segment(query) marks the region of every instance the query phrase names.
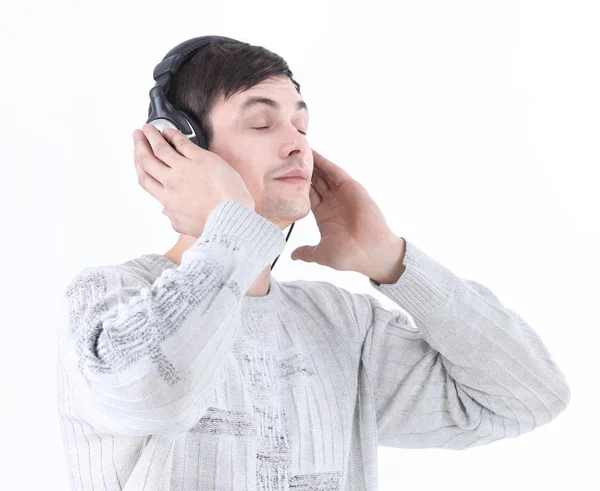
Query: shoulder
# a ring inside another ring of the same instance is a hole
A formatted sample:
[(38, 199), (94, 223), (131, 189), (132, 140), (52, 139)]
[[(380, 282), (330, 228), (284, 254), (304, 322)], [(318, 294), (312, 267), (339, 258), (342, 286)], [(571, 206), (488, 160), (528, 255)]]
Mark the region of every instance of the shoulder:
[(98, 299), (116, 290), (126, 291), (130, 289), (135, 292), (144, 287), (150, 288), (156, 279), (164, 269), (163, 265), (155, 264), (150, 262), (143, 256), (115, 264), (104, 264), (88, 266), (81, 269), (69, 279), (63, 289), (63, 297), (72, 301), (80, 301)]
[(372, 326), (389, 326), (413, 332), (417, 329), (411, 316), (406, 310), (398, 306), (390, 309), (384, 307), (381, 301), (370, 293), (357, 293), (325, 281), (315, 281), (297, 280), (283, 283), (282, 287), (294, 301), (302, 303), (309, 303), (313, 309), (325, 316), (330, 323), (345, 330), (346, 335), (356, 335), (362, 340)]
[(367, 294), (354, 292), (326, 281), (295, 280), (281, 283), (281, 287), (285, 300), (316, 314), (319, 318), (324, 319), (330, 324), (344, 331), (346, 336), (358, 336), (364, 329), (364, 325), (370, 317), (370, 303)]

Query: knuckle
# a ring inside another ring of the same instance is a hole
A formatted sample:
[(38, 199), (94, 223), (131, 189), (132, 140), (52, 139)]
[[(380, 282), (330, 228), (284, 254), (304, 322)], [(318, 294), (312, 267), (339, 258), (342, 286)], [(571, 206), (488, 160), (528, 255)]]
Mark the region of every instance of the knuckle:
[(184, 151), (179, 153), (184, 153), (191, 150), (194, 145), (189, 139), (189, 138), (185, 136), (181, 132), (175, 134), (173, 138), (173, 142), (178, 150)]
[(171, 179), (167, 174), (167, 176), (163, 178), (161, 182), (165, 190), (170, 192), (173, 191), (173, 185), (171, 181)]
[(182, 136), (179, 131), (173, 131), (173, 132), (169, 134), (170, 139), (173, 144), (178, 147), (182, 144)]
[(165, 151), (165, 147), (163, 143), (157, 143), (155, 148), (154, 149), (154, 153), (156, 156), (156, 157), (160, 158), (164, 155)]
[(141, 150), (138, 150), (134, 155), (134, 160), (137, 166), (141, 168), (143, 168), (147, 160), (147, 154)]
[(180, 184), (191, 183), (195, 182), (194, 172), (198, 170), (192, 166), (187, 165), (174, 169), (174, 172), (171, 172), (174, 187), (175, 186), (179, 186)]

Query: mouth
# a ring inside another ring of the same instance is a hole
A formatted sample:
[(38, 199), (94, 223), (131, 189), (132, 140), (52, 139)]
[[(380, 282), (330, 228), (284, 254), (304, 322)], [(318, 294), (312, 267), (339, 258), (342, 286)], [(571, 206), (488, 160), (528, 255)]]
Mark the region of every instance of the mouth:
[(275, 180), (292, 184), (306, 184), (308, 181), (301, 177), (288, 177), (286, 178), (276, 178)]

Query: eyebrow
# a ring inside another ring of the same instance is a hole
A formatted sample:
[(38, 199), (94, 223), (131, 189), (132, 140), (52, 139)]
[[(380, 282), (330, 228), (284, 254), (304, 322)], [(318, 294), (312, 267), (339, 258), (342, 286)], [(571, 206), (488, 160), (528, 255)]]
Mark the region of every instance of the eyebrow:
[[(242, 116), (246, 112), (250, 110), (250, 109), (259, 105), (266, 105), (274, 109), (278, 110), (282, 109), (281, 105), (276, 101), (272, 99), (266, 97), (252, 96), (247, 99), (240, 107), (238, 111), (238, 116)], [(303, 100), (299, 100), (296, 105), (296, 111), (305, 110), (308, 114), (307, 104)]]

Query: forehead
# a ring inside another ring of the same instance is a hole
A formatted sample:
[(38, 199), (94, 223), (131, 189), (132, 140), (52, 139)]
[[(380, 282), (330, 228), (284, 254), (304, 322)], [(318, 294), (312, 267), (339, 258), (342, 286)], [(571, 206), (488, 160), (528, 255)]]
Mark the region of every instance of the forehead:
[(238, 118), (250, 113), (259, 108), (269, 108), (280, 111), (289, 111), (293, 113), (301, 111), (308, 114), (308, 108), (292, 81), (287, 77), (272, 77), (261, 82), (246, 90), (233, 94), (230, 98), (225, 101), (223, 97), (215, 107), (218, 111), (226, 112), (231, 116)]

